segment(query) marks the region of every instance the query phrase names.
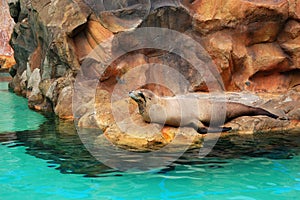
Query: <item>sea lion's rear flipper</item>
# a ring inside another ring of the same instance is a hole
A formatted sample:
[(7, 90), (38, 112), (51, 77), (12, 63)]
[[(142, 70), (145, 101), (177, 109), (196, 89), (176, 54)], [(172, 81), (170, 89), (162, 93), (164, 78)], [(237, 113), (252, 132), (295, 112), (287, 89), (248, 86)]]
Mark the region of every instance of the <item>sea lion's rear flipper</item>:
[(226, 132), (232, 130), (232, 128), (231, 127), (227, 127), (211, 128), (208, 129), (204, 127), (199, 127), (198, 126), (197, 131), (199, 134), (215, 133)]
[(279, 116), (268, 111), (260, 107), (254, 107), (246, 105), (239, 103), (232, 102), (228, 102), (226, 106), (227, 111), (226, 116), (226, 122), (241, 116), (253, 116), (262, 115), (267, 116), (278, 120)]

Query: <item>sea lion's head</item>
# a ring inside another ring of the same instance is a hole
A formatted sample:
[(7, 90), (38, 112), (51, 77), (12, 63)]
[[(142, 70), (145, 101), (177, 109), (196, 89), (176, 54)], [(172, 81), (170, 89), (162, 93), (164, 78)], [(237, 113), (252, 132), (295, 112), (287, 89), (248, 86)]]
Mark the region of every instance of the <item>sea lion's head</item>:
[(146, 110), (146, 108), (148, 105), (153, 103), (153, 101), (156, 101), (156, 97), (157, 97), (152, 91), (144, 89), (138, 89), (140, 90), (136, 90), (129, 92), (129, 96), (138, 104), (140, 114), (144, 114), (144, 113)]

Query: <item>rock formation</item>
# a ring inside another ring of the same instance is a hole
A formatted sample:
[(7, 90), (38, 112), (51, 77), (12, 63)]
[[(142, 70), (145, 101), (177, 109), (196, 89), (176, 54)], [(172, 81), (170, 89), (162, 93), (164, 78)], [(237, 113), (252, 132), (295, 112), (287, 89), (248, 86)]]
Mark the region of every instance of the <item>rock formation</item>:
[[(213, 91), (214, 87), (228, 91), (254, 93), (262, 99), (258, 103), (288, 117), (290, 121), (278, 121), (265, 118), (246, 117), (230, 122), (236, 133), (294, 130), (299, 127), (300, 70), (300, 1), (296, 0), (261, 1), (257, 0), (231, 0), (227, 1), (205, 0), (186, 1), (181, 0), (141, 0), (129, 1), (125, 0), (107, 1), (83, 0), (9, 0), (10, 14), (16, 22), (10, 43), (15, 53), (16, 65), (9, 71), (13, 77), (10, 87), (17, 93), (27, 97), (31, 108), (38, 110), (55, 112), (62, 119), (75, 119), (79, 126), (93, 128), (100, 128), (109, 140), (124, 147), (145, 150), (158, 148), (174, 141), (175, 136), (179, 137), (178, 143), (186, 143), (193, 135), (194, 145), (201, 145), (201, 136), (186, 128), (163, 127), (160, 131), (148, 132), (142, 135), (128, 126), (122, 128), (119, 124), (125, 124), (132, 120), (140, 127), (146, 126), (136, 112), (136, 105), (125, 96), (117, 93), (116, 86), (124, 90), (132, 88), (139, 83), (164, 83), (168, 86), (151, 84), (144, 86), (161, 95), (170, 95), (177, 93)], [(144, 41), (130, 33), (145, 27), (165, 28), (161, 31), (172, 30), (183, 35), (187, 42), (182, 42), (168, 35), (149, 38)], [(190, 48), (187, 37), (202, 45), (207, 53), (195, 48)], [(199, 60), (206, 65), (200, 75), (195, 65)], [(210, 83), (210, 74), (220, 74), (220, 78)], [(129, 113), (129, 118), (116, 120), (115, 111), (120, 116), (125, 116)], [(133, 49), (146, 43), (152, 48)], [(188, 86), (177, 80), (188, 80)], [(80, 97), (76, 95), (77, 90), (83, 90)], [(161, 49), (155, 49), (156, 45), (161, 45)], [(111, 61), (110, 53), (116, 57)], [(178, 89), (170, 91), (170, 87)], [(76, 116), (72, 111), (72, 103)], [(178, 72), (173, 74), (172, 70)]]
[(10, 15), (9, 10), (9, 8), (6, 1), (5, 0), (1, 0), (0, 3), (1, 10), (0, 15), (0, 19), (2, 20), (0, 24), (0, 67), (1, 69), (5, 69), (9, 68), (15, 64), (15, 61), (13, 57), (13, 51), (9, 44), (10, 35), (11, 35), (14, 24), (13, 20)]

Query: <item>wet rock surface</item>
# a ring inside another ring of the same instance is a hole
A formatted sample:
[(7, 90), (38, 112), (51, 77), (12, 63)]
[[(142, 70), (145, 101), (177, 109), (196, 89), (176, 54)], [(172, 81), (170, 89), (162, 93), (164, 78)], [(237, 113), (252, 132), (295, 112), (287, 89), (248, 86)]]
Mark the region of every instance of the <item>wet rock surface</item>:
[[(223, 2), (198, 0), (194, 1), (128, 1), (124, 0), (99, 2), (91, 0), (31, 1), (27, 0), (19, 1), (10, 1), (10, 12), (16, 23), (10, 43), (14, 50), (16, 63), (10, 71), (13, 77), (10, 86), (13, 91), (28, 98), (30, 107), (37, 110), (51, 111), (63, 119), (74, 119), (79, 126), (91, 128), (99, 128), (110, 141), (124, 148), (146, 150), (156, 149), (172, 142), (182, 143), (200, 147), (204, 136), (189, 128), (162, 127), (154, 131), (142, 133), (149, 124), (143, 122), (137, 111), (137, 105), (128, 98), (127, 94), (119, 92), (133, 89), (140, 84), (147, 83), (144, 87), (152, 90), (160, 95), (170, 95), (194, 92), (213, 92), (212, 88), (220, 88), (237, 96), (239, 101), (256, 106), (261, 106), (281, 116), (281, 120), (276, 120), (265, 117), (241, 117), (227, 124), (234, 129), (229, 134), (299, 131), (300, 107), (299, 101), (300, 67), (300, 50), (299, 46), (300, 30), (299, 1), (290, 0), (270, 1), (252, 1), (232, 0)], [(145, 48), (128, 51), (142, 44), (143, 40), (130, 34), (144, 27), (155, 27), (175, 30), (203, 46), (205, 52), (191, 47), (187, 40), (170, 40), (171, 35), (146, 38), (146, 43), (153, 47), (166, 42), (165, 49)], [(210, 73), (218, 74), (219, 78), (211, 82)], [(194, 66), (200, 59), (204, 65)], [(258, 101), (248, 101), (255, 95)], [(113, 59), (108, 55), (120, 55)], [(136, 126), (132, 127), (128, 125), (133, 122)], [(250, 95), (244, 98), (244, 92)]]

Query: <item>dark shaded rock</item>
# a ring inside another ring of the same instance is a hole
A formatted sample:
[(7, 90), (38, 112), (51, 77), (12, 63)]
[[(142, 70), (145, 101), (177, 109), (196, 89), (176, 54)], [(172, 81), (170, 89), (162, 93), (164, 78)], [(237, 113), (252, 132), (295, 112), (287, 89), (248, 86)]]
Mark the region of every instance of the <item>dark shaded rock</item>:
[(17, 74), (17, 70), (13, 67), (11, 67), (9, 71), (9, 74), (13, 77)]
[(16, 23), (17, 23), (19, 19), (19, 15), (21, 11), (21, 9), (20, 2), (18, 1), (10, 1), (8, 2), (10, 14), (12, 18), (13, 18)]
[(182, 7), (179, 6), (175, 7), (166, 7), (162, 6), (162, 7), (155, 9), (151, 11), (146, 19), (145, 19), (141, 25), (141, 27), (159, 27), (166, 28), (174, 30), (181, 32), (184, 32), (192, 28), (192, 17), (188, 11)]

